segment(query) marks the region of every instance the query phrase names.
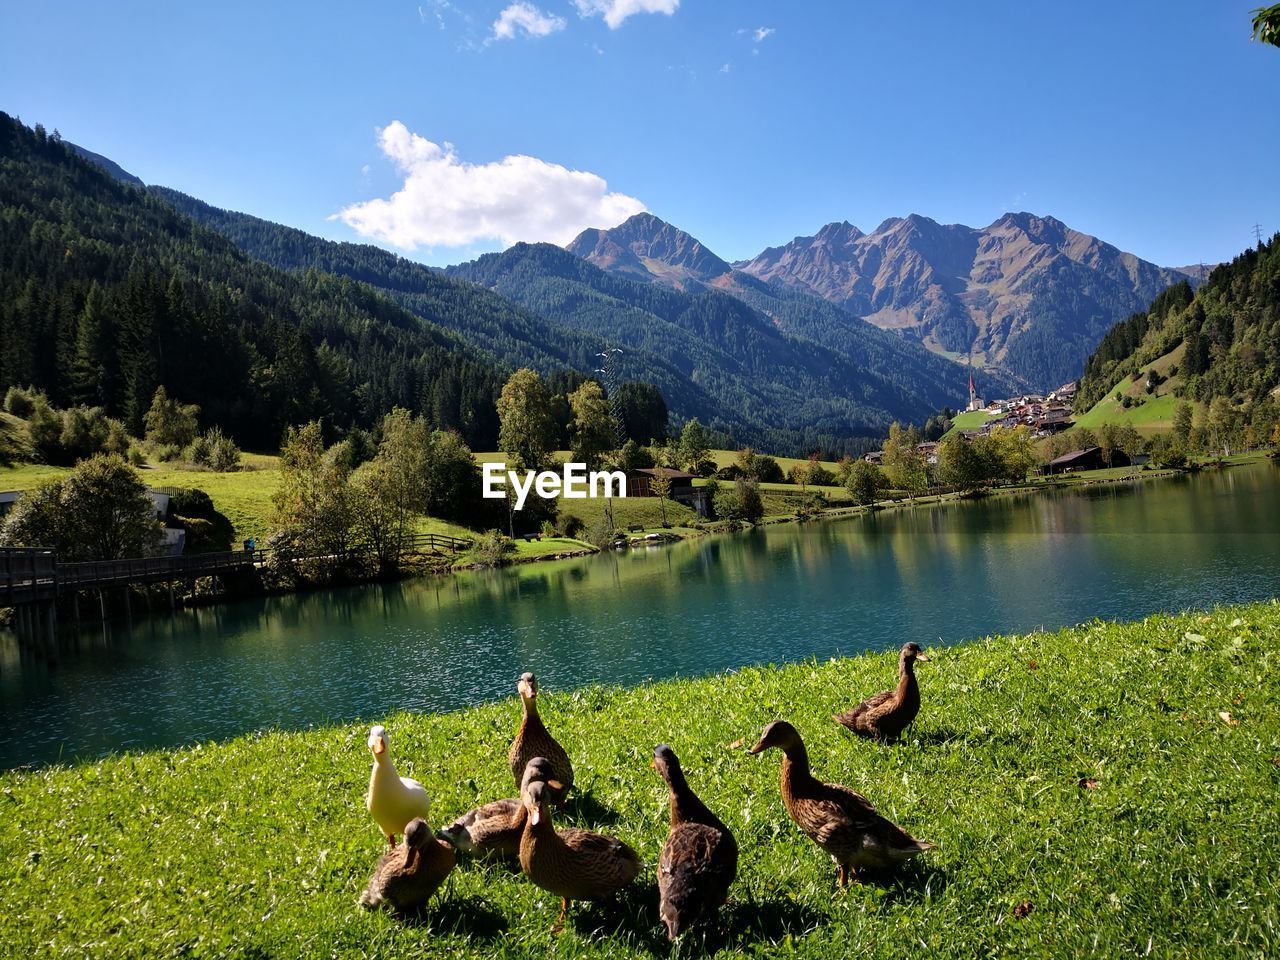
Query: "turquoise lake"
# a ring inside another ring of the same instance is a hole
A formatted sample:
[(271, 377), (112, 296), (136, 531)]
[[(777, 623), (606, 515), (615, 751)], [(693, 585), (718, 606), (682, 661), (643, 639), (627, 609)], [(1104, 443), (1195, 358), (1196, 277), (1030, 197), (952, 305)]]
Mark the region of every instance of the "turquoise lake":
[(264, 727), (300, 728), (335, 721), (373, 720), (393, 710), (443, 711), (513, 694), (514, 679), (524, 670), (536, 671), (545, 690), (702, 674), (763, 662), (779, 662), (895, 647), (910, 638), (928, 646), (987, 635), (1268, 598), (1280, 594), (1280, 466), (1267, 463), (1183, 477), (889, 511), (865, 517), (766, 527), (743, 533), (570, 561), (258, 600), (103, 624), (66, 636), (55, 666), (22, 651), (12, 635), (0, 633), (0, 768), (230, 737)]

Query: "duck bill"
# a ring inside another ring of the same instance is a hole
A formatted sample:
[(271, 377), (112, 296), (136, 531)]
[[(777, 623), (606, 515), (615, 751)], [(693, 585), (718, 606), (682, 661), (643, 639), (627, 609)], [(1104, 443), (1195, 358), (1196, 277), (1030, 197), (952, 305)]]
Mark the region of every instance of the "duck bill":
[(918, 662), (929, 662), (930, 658), (924, 654), (917, 654), (915, 658)]
[(541, 821), (541, 810), (540, 806), (535, 806), (530, 808), (529, 813), (529, 822), (533, 825), (538, 825)]
[(565, 788), (563, 783), (557, 780), (546, 780), (545, 782), (547, 787), (551, 790), (557, 792), (564, 792)]
[(768, 749), (768, 746), (763, 739), (762, 739), (749, 749), (749, 753), (753, 755), (757, 755), (767, 749)]

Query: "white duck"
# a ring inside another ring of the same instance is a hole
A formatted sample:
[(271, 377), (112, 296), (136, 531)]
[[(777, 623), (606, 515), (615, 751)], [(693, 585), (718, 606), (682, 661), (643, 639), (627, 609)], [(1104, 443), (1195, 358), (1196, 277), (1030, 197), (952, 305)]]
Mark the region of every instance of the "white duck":
[(367, 809), (393, 848), (396, 844), (395, 834), (402, 833), (409, 822), (418, 817), (427, 818), (431, 801), (424, 787), (416, 780), (398, 775), (388, 751), (389, 739), (384, 726), (374, 725), (370, 731), (367, 744), (374, 758), (366, 801)]

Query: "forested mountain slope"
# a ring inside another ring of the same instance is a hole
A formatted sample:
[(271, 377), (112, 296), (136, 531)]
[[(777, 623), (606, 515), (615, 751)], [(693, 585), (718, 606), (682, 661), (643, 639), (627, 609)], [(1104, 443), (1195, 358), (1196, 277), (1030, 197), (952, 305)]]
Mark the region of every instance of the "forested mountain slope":
[(220, 425), (248, 445), (275, 446), (285, 425), (320, 417), (336, 427), (372, 423), (394, 405), (425, 412), (440, 426), (457, 428), (472, 445), (491, 449), (498, 433), (494, 400), (504, 375), (494, 358), (441, 327), (421, 320), (362, 283), (315, 271), (292, 275), (250, 258), (227, 240), (139, 188), (118, 181), (55, 138), (0, 113), (0, 385), (36, 385), (57, 404), (83, 403), (101, 406), (138, 429), (157, 385), (203, 408), (204, 421)]
[(1213, 269), (1207, 281), (1193, 293), (1187, 284), (1178, 284), (1155, 299), (1147, 310), (1135, 314), (1111, 328), (1087, 362), (1077, 395), (1076, 410), (1086, 411), (1123, 378), (1137, 374), (1181, 348), (1181, 357), (1172, 374), (1181, 380), (1180, 392), (1185, 398), (1206, 402), (1221, 396), (1240, 406), (1255, 403), (1280, 389), (1280, 233), (1268, 241)]

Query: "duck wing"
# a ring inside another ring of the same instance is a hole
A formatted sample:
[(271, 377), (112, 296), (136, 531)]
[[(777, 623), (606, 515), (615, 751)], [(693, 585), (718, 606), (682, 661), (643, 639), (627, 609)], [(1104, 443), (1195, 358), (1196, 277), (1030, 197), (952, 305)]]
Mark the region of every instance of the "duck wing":
[(876, 811), (865, 797), (842, 785), (823, 784), (822, 799), (815, 800), (815, 808), (823, 814), (810, 835), (812, 839), (842, 862), (848, 857), (869, 855), (883, 863), (907, 859), (934, 846), (917, 840)]
[(558, 832), (576, 868), (581, 871), (584, 879), (602, 886), (618, 888), (628, 883), (638, 875), (642, 865), (638, 854), (629, 846), (617, 838), (577, 828), (566, 828)]
[(521, 802), (515, 798), (507, 798), (486, 804), (469, 811), (440, 831), (439, 835), (461, 851), (469, 853), (477, 852), (494, 853), (515, 856), (518, 850), (525, 819)]
[(870, 732), (869, 724), (887, 708), (894, 695), (894, 690), (885, 690), (870, 697), (851, 709), (834, 715), (833, 719), (856, 733)]
[(699, 823), (682, 823), (671, 829), (659, 862), (658, 881), (660, 896), (660, 915), (673, 939), (703, 917), (715, 911), (726, 899), (729, 888), (736, 876), (738, 853), (736, 841), (731, 832)]

